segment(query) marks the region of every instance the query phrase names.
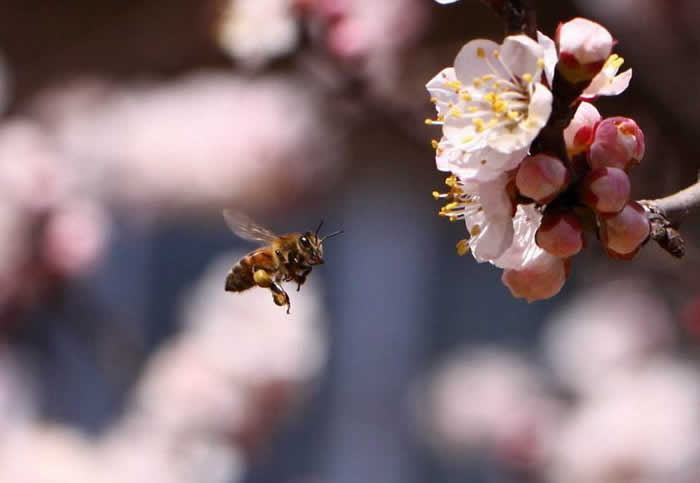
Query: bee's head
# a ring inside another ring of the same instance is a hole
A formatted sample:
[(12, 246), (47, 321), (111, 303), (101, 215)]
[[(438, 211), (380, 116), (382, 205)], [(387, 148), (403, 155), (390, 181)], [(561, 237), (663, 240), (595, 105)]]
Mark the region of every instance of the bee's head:
[(319, 232), (323, 224), (323, 219), (317, 228), (314, 232), (305, 232), (299, 239), (298, 244), (300, 251), (307, 255), (307, 258), (310, 264), (315, 265), (324, 263), (323, 256), (323, 244), (324, 240), (342, 233), (342, 231), (335, 232), (320, 238)]
[(312, 265), (323, 264), (323, 248), (322, 241), (317, 234), (310, 232), (305, 232), (298, 240), (298, 249), (304, 254), (307, 261)]

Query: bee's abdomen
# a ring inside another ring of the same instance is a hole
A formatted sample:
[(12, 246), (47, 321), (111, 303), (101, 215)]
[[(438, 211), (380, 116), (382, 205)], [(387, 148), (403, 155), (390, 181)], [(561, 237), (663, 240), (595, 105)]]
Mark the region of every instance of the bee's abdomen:
[(251, 267), (247, 256), (234, 266), (226, 277), (225, 290), (232, 292), (240, 292), (248, 289), (254, 286), (255, 284)]

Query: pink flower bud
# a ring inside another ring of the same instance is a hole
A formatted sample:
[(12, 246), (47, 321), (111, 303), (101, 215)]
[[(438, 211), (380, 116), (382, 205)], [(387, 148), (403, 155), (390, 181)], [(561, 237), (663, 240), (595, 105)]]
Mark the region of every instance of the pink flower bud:
[(650, 230), (649, 221), (646, 213), (643, 208), (639, 203), (633, 201), (627, 203), (623, 209), (618, 213), (614, 215), (603, 215), (599, 217), (601, 239), (606, 247), (609, 255), (614, 258), (627, 259), (632, 258), (649, 235)]
[(581, 222), (573, 213), (545, 213), (536, 234), (535, 240), (538, 246), (552, 255), (561, 258), (568, 258), (580, 252), (584, 245), (583, 231)]
[(558, 68), (567, 79), (573, 82), (579, 82), (592, 79), (601, 69), (611, 53), (613, 45), (613, 39), (610, 33), (598, 23), (580, 17), (559, 25), (555, 37), (559, 50), (559, 61)]
[(569, 180), (569, 176), (567, 168), (560, 159), (544, 154), (539, 154), (526, 157), (520, 164), (516, 177), (516, 186), (522, 195), (541, 203), (546, 203), (553, 200), (566, 186)]
[(529, 302), (550, 298), (557, 294), (564, 285), (570, 268), (570, 260), (555, 257), (543, 252), (542, 256), (538, 257), (537, 261), (520, 270), (504, 270), (502, 277), (503, 284), (507, 286), (514, 297), (519, 298), (524, 298)]
[(591, 171), (585, 176), (581, 184), (580, 195), (584, 203), (599, 213), (606, 214), (613, 214), (621, 211), (629, 199), (631, 187), (629, 178), (625, 171), (617, 168), (602, 167)]
[(631, 166), (639, 163), (645, 152), (644, 134), (634, 120), (623, 117), (612, 117), (604, 120), (599, 123), (596, 129), (593, 142), (591, 146), (588, 159), (590, 166), (594, 169), (602, 167), (613, 167), (627, 170)]
[(601, 116), (597, 109), (591, 104), (587, 102), (581, 102), (576, 111), (573, 118), (563, 133), (568, 155), (572, 157), (580, 153), (587, 151), (593, 141), (596, 124), (601, 120)]

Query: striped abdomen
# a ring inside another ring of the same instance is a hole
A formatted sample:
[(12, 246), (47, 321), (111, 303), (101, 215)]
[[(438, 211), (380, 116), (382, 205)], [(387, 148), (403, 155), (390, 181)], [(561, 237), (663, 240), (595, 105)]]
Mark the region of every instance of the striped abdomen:
[(269, 267), (271, 268), (275, 266), (275, 260), (269, 251), (263, 248), (255, 251), (245, 256), (234, 266), (226, 277), (225, 290), (233, 292), (240, 292), (251, 288), (256, 285), (253, 273), (253, 264), (262, 267)]

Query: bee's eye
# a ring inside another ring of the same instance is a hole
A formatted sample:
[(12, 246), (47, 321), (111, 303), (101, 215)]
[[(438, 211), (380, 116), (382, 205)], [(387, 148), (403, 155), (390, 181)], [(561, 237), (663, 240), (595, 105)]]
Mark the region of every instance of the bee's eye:
[(302, 236), (300, 239), (300, 241), (303, 247), (306, 248), (310, 248), (310, 244), (308, 239), (306, 236)]

